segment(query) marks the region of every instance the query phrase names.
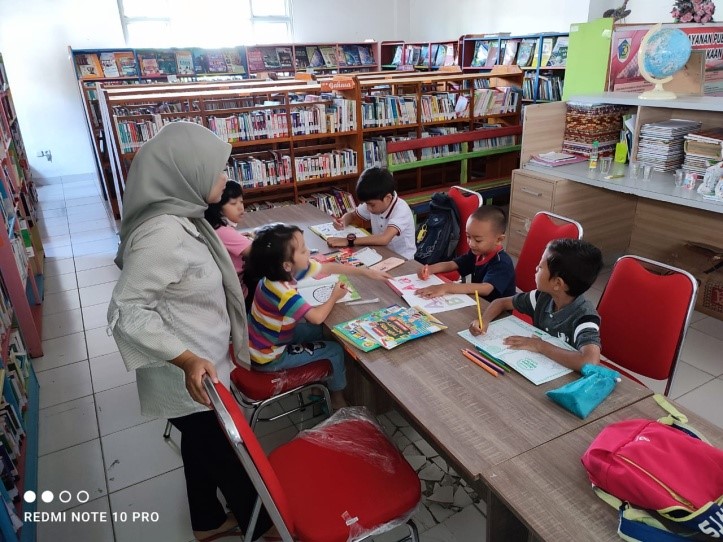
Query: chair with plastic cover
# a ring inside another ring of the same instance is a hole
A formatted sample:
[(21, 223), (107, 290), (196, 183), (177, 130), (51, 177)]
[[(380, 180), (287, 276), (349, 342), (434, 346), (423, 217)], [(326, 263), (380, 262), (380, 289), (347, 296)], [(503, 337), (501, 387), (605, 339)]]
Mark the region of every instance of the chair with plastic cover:
[(411, 518), (421, 498), (420, 482), (415, 472), (378, 425), (363, 408), (344, 408), (313, 429), (302, 432), (290, 442), (283, 444), (267, 456), (231, 393), (221, 383), (213, 384), (209, 378), (204, 378), (204, 385), (221, 426), (259, 494), (246, 533), (253, 533), (261, 507), (265, 508), (283, 541), (303, 540), (323, 542), (343, 542), (375, 536), (406, 523), (409, 530), (408, 538), (418, 540), (417, 528)]

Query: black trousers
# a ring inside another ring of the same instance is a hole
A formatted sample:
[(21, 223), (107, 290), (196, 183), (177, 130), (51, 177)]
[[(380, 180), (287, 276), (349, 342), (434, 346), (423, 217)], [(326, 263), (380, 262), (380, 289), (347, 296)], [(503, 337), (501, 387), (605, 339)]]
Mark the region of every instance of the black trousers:
[[(181, 432), (181, 448), (192, 527), (196, 531), (205, 531), (218, 528), (226, 519), (226, 511), (217, 496), (217, 488), (221, 491), (229, 508), (237, 520), (240, 527), (246, 532), (257, 496), (257, 492), (219, 424), (213, 411), (206, 411), (168, 420)], [(262, 507), (254, 534), (255, 540), (271, 527), (272, 523), (265, 509)]]

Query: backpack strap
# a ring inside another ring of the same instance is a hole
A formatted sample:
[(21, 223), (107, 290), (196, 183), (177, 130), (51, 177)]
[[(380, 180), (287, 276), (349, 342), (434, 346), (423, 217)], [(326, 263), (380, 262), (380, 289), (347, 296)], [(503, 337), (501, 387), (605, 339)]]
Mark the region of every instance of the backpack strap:
[(688, 418), (671, 404), (663, 395), (658, 394), (654, 394), (653, 398), (668, 414), (668, 415), (658, 419), (658, 422), (678, 429), (688, 434), (688, 435), (710, 444), (709, 440), (700, 432), (688, 424)]

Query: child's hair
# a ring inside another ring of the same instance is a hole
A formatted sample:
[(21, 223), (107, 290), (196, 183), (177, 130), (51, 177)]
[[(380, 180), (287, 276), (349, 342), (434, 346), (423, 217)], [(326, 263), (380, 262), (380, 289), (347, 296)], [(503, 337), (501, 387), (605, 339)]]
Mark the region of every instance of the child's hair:
[(294, 234), (303, 232), (298, 226), (279, 223), (275, 223), (264, 226), (256, 231), (246, 263), (243, 278), (248, 290), (247, 306), (250, 306), (258, 282), (265, 277), (273, 281), (288, 281), (293, 279), (293, 275), (284, 269), (284, 263), (292, 260), (295, 248), (293, 242)]
[(206, 219), (215, 230), (225, 225), (223, 218), (222, 207), (232, 199), (242, 197), (242, 189), (239, 182), (232, 180), (228, 180), (222, 194), (221, 200), (217, 203), (209, 204), (204, 214)]
[(396, 188), (396, 183), (392, 174), (386, 169), (377, 167), (373, 167), (363, 171), (358, 180), (356, 186), (356, 194), (358, 199), (362, 202), (366, 202), (372, 200), (382, 200), (386, 195), (395, 193)]
[(499, 234), (504, 234), (506, 230), (507, 218), (506, 213), (499, 207), (491, 205), (483, 205), (473, 212), (470, 218), (479, 221), (486, 221), (490, 223), (495, 231)]
[(560, 277), (567, 286), (567, 292), (571, 297), (576, 297), (587, 291), (594, 282), (603, 266), (602, 254), (599, 249), (587, 241), (575, 239), (557, 239), (550, 242), (547, 246), (548, 257), (547, 262), (551, 278)]

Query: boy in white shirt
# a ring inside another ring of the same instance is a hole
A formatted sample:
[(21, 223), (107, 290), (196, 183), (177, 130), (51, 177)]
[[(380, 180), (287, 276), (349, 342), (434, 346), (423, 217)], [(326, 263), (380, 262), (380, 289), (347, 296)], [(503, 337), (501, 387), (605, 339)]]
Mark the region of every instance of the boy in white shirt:
[(359, 201), (363, 202), (353, 211), (333, 220), (335, 227), (340, 230), (351, 224), (361, 225), (361, 221), (370, 221), (372, 235), (358, 238), (352, 235), (345, 237), (328, 237), (327, 242), (330, 247), (377, 246), (385, 246), (407, 259), (413, 259), (416, 249), (414, 219), (409, 205), (397, 195), (395, 181), (391, 173), (386, 169), (375, 167), (364, 170), (356, 184), (356, 194)]

